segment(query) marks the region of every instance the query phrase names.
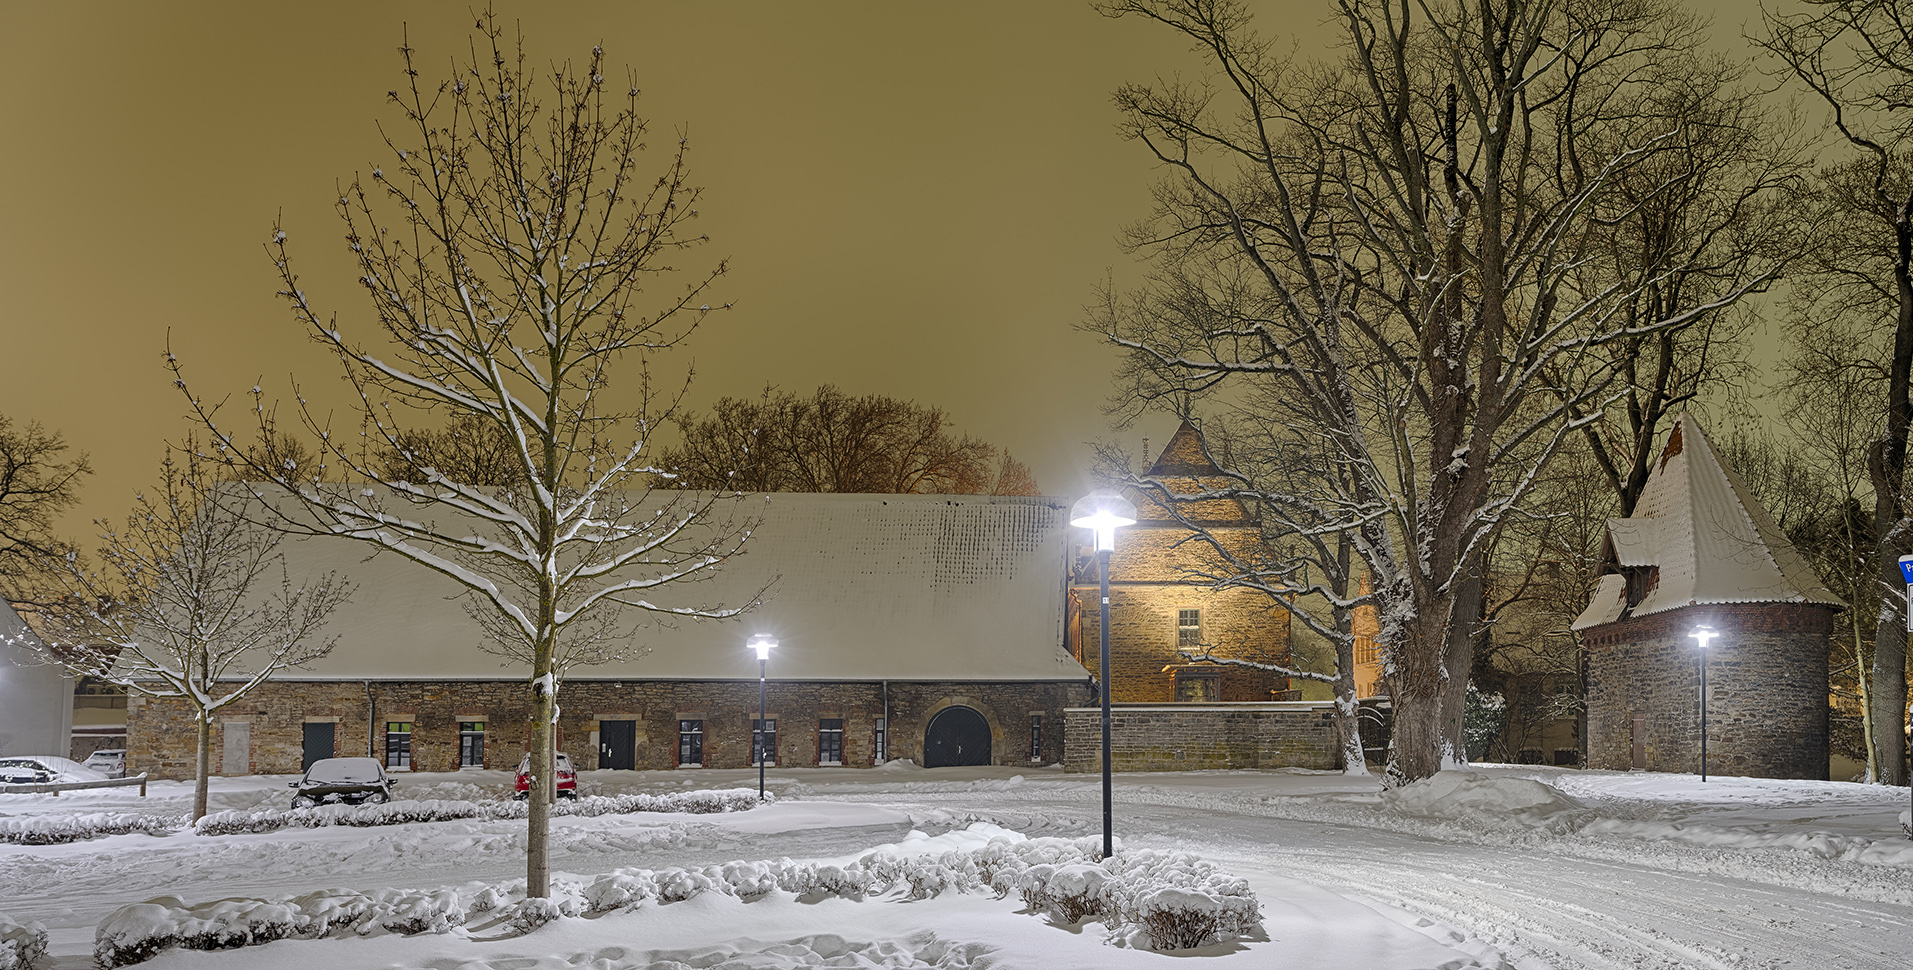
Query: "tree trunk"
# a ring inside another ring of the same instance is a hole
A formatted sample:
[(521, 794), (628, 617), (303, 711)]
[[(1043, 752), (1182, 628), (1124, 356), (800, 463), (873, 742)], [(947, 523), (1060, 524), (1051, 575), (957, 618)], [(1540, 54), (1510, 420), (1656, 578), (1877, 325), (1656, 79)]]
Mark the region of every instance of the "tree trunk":
[(191, 821), (196, 822), (207, 814), (208, 804), (210, 765), (210, 717), (208, 711), (198, 711), (197, 724), (197, 748), (195, 793)]
[(534, 665), (532, 747), (530, 759), (532, 776), (528, 791), (527, 870), (527, 897), (549, 897), (550, 862), (549, 857), (549, 834), (551, 805), (555, 797), (555, 753), (554, 723), (556, 710), (555, 685), (549, 675), (551, 666), (550, 648), (547, 643), (538, 650), (538, 662)]
[(1876, 624), (1872, 724), (1879, 761), (1878, 781), (1895, 785), (1907, 785), (1905, 724), (1907, 699), (1905, 669), (1906, 631), (1895, 591), (1906, 588), (1896, 560), (1905, 547), (1900, 535), (1905, 513), (1904, 484), (1909, 431), (1913, 424), (1913, 197), (1895, 206), (1896, 255), (1894, 269), (1898, 300), (1895, 339), (1889, 365), (1885, 425), (1867, 464), (1875, 496), (1874, 523), (1879, 540), (1877, 569), (1883, 599)]

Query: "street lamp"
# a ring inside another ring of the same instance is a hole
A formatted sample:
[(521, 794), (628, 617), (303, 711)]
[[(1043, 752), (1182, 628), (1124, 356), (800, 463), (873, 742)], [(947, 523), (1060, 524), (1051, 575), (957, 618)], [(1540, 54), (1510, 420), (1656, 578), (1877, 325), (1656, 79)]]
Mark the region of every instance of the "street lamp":
[(760, 662), (760, 714), (753, 740), (759, 768), (759, 792), (760, 802), (765, 798), (765, 766), (768, 756), (764, 743), (767, 733), (766, 698), (766, 667), (769, 654), (778, 644), (778, 639), (767, 634), (756, 634), (749, 639), (748, 646), (754, 649)]
[(1696, 628), (1690, 636), (1698, 641), (1700, 652), (1700, 709), (1701, 713), (1700, 730), (1701, 762), (1700, 780), (1704, 783), (1707, 779), (1707, 676), (1709, 640), (1720, 635), (1717, 630), (1704, 625)]
[(1095, 533), (1100, 585), (1100, 673), (1102, 756), (1103, 859), (1113, 856), (1112, 809), (1110, 650), (1109, 645), (1110, 612), (1109, 575), (1115, 532), (1118, 527), (1135, 524), (1136, 508), (1117, 491), (1105, 489), (1094, 491), (1080, 499), (1072, 506), (1070, 523), (1074, 526), (1090, 529)]

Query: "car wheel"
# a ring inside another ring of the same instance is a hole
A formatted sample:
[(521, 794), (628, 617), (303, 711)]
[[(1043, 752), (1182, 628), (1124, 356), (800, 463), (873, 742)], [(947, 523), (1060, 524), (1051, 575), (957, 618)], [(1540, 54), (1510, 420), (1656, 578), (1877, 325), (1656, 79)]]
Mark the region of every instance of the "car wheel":
[(373, 804), (383, 803), (388, 801), (388, 797), (384, 792), (374, 791), (365, 798), (365, 802)]
[(557, 793), (560, 798), (566, 798), (575, 800), (578, 796), (575, 790), (561, 790)]
[(529, 792), (525, 791), (518, 791), (513, 796), (514, 800), (527, 801), (529, 797)]
[(314, 799), (306, 796), (297, 796), (292, 802), (292, 809), (301, 809), (315, 807), (317, 803)]

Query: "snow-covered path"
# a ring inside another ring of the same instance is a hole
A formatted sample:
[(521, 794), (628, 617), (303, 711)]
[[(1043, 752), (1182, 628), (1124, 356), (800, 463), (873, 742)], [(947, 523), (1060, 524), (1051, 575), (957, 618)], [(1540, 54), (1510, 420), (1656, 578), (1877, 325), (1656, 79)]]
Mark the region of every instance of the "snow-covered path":
[[(1272, 941), (1216, 957), (1218, 964), (1284, 967), (1670, 968), (1901, 968), (1913, 950), (1913, 847), (1898, 837), (1894, 791), (1818, 783), (1727, 782), (1700, 789), (1677, 778), (1509, 770), (1485, 773), (1545, 779), (1589, 806), (1542, 819), (1475, 814), (1416, 815), (1385, 807), (1373, 781), (1318, 774), (1234, 772), (1118, 777), (1116, 830), (1129, 848), (1193, 851), (1248, 879), (1263, 903)], [(0, 913), (53, 926), (57, 970), (87, 966), (92, 926), (116, 907), (165, 893), (192, 900), (289, 894), (335, 886), (363, 889), (505, 881), (521, 876), (522, 823), (462, 821), (362, 829), (338, 828), (223, 837), (132, 835), (50, 847), (0, 846)], [(1045, 771), (977, 769), (859, 771), (819, 769), (786, 772), (772, 781), (790, 797), (774, 806), (735, 815), (564, 818), (554, 828), (554, 867), (583, 876), (626, 866), (702, 865), (739, 859), (851, 857), (917, 829), (932, 834), (984, 820), (1031, 835), (1093, 835), (1100, 823), (1096, 779)], [(631, 932), (687, 945), (741, 939), (740, 917), (765, 941), (827, 930), (850, 938), (895, 939), (926, 933), (996, 945), (995, 966), (1126, 966), (1154, 955), (1109, 949), (1007, 911), (1008, 903), (953, 900), (935, 907), (799, 906), (777, 901), (735, 914), (709, 902), (711, 931), (670, 915), (567, 922), (507, 944), (428, 938), (286, 943), (217, 955), (175, 951), (153, 966), (300, 966), (320, 946), (333, 966), (526, 966), (527, 953), (563, 967), (610, 939), (628, 947)], [(273, 805), (283, 798), (273, 780), (233, 779), (229, 806)], [(647, 791), (679, 784), (681, 773), (620, 773), (599, 783)], [(0, 806), (29, 813), (80, 809), (70, 801)], [(152, 801), (85, 807), (168, 811), (165, 791)], [(696, 780), (722, 788), (756, 780), (709, 771)], [(605, 966), (643, 966), (642, 950)], [(1333, 939), (1365, 933), (1370, 949)], [(1061, 941), (1071, 946), (1067, 959), (1048, 959)]]
[[(1320, 811), (1335, 821), (1283, 818), (1277, 814), (1315, 814), (1307, 803), (1270, 804), (1258, 796), (1187, 789), (1151, 780), (1152, 784), (1118, 787), (1117, 829), (1134, 848), (1200, 848), (1204, 855), (1236, 872), (1287, 876), (1360, 900), (1372, 900), (1463, 929), (1478, 942), (1490, 944), (1521, 967), (1582, 968), (1904, 968), (1913, 957), (1913, 870), (1828, 860), (1787, 848), (1731, 850), (1627, 838), (1552, 838), (1529, 832), (1502, 833), (1512, 846), (1431, 840), (1429, 836), (1348, 824), (1349, 815)], [(917, 794), (915, 801), (888, 804), (921, 817), (945, 812), (1035, 831), (1081, 834), (1085, 809), (1093, 810), (1094, 787), (1072, 780), (987, 793)]]

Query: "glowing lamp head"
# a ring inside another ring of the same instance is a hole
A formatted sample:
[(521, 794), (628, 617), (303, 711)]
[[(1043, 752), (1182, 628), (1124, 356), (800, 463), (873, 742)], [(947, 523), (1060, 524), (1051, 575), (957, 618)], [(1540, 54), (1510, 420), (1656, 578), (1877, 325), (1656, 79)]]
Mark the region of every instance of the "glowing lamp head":
[(1136, 507), (1115, 490), (1104, 489), (1094, 491), (1080, 499), (1072, 506), (1070, 523), (1074, 526), (1093, 530), (1096, 536), (1098, 551), (1112, 550), (1116, 528), (1136, 523)]
[(1699, 626), (1689, 636), (1697, 640), (1700, 649), (1704, 650), (1708, 648), (1710, 639), (1720, 636), (1719, 632), (1708, 626)]
[(761, 661), (767, 660), (771, 650), (778, 645), (778, 640), (774, 637), (767, 634), (755, 634), (747, 641), (747, 645), (756, 651), (757, 658)]

